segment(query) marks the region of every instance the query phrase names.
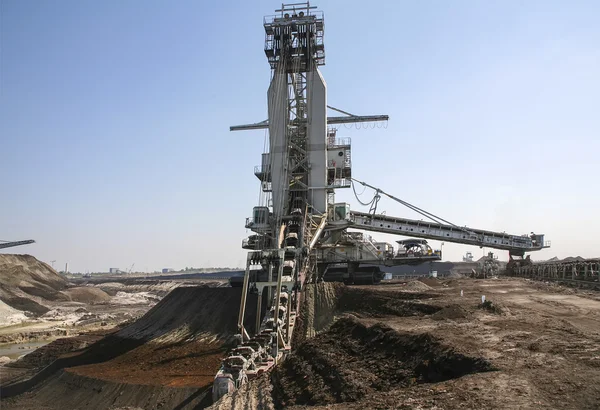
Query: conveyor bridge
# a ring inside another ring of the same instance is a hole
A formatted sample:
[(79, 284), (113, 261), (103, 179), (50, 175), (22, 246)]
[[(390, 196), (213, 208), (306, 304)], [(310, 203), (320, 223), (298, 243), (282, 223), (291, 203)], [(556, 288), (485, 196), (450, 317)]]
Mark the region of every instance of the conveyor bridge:
[(507, 250), (513, 255), (521, 255), (526, 252), (540, 250), (550, 246), (544, 242), (544, 235), (513, 235), (502, 232), (496, 232), (425, 221), (409, 219), (378, 214), (372, 214), (354, 211), (349, 212), (349, 227), (362, 230), (444, 241), (497, 249)]

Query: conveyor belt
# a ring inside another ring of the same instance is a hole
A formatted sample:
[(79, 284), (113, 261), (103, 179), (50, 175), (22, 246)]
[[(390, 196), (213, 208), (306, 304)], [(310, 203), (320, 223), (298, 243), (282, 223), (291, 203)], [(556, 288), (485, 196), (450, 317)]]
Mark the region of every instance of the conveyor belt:
[(515, 254), (532, 251), (540, 250), (547, 247), (544, 243), (544, 235), (513, 235), (502, 232), (496, 232), (465, 227), (459, 227), (432, 222), (422, 221), (377, 214), (373, 215), (355, 211), (351, 211), (349, 216), (350, 228), (392, 234), (458, 243), (507, 250)]

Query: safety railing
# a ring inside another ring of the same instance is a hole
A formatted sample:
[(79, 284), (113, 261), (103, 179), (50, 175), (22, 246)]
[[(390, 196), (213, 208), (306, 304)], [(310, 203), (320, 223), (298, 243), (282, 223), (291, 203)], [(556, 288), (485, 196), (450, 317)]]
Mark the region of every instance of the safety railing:
[(349, 147), (351, 144), (351, 138), (349, 137), (342, 137), (340, 138), (334, 138), (336, 139), (330, 138), (328, 140), (328, 148), (343, 147)]

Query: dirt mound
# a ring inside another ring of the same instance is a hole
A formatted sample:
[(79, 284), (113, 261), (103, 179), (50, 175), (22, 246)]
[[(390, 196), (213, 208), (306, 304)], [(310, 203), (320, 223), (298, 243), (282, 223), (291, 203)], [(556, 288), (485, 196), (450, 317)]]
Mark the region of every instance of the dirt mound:
[(175, 388), (164, 386), (135, 385), (119, 382), (110, 382), (82, 376), (67, 372), (58, 372), (45, 383), (18, 397), (2, 399), (2, 410), (14, 409), (25, 410), (50, 409), (54, 410), (71, 409), (159, 409), (184, 409), (205, 408), (210, 402), (209, 388), (198, 389), (194, 387), (184, 388)]
[(494, 303), (490, 300), (486, 300), (485, 302), (478, 304), (478, 308), (489, 312), (494, 314), (501, 315), (507, 315), (509, 314), (509, 310), (504, 306), (498, 303)]
[(450, 319), (454, 320), (459, 319), (464, 319), (470, 317), (470, 313), (465, 309), (459, 305), (454, 304), (445, 307), (431, 316), (432, 319), (437, 320), (441, 320)]
[(89, 304), (105, 302), (109, 301), (112, 297), (102, 290), (98, 288), (90, 287), (74, 287), (61, 292), (65, 295), (72, 301), (81, 302)]
[(431, 296), (430, 295), (415, 293), (382, 291), (371, 288), (345, 287), (343, 291), (338, 303), (338, 309), (343, 312), (349, 312), (364, 316), (380, 317), (387, 315), (410, 316), (432, 314), (441, 308), (416, 301), (414, 300)]
[(302, 304), (295, 331), (293, 344), (297, 345), (307, 338), (312, 337), (319, 332), (326, 330), (337, 317), (349, 313), (359, 317), (382, 317), (387, 315), (408, 316), (432, 314), (441, 308), (418, 302), (418, 299), (433, 297), (432, 295), (423, 293), (380, 290), (371, 286), (346, 286), (340, 283), (325, 282), (323, 283), (306, 285), (304, 289)]
[(294, 335), (294, 345), (326, 329), (337, 317), (349, 313), (359, 317), (382, 317), (387, 315), (408, 316), (432, 314), (439, 310), (439, 307), (434, 306), (419, 302), (418, 299), (433, 297), (432, 295), (423, 293), (380, 290), (371, 286), (346, 286), (340, 283), (326, 282), (322, 283), (305, 285), (302, 303)]
[(429, 286), (431, 288), (433, 288), (443, 286), (439, 279), (435, 278), (420, 278), (418, 281)]
[(460, 377), (466, 374), (493, 370), (491, 365), (483, 359), (464, 356), (449, 349), (428, 334), (403, 334), (381, 324), (368, 327), (354, 320), (345, 318), (336, 321), (329, 330), (301, 344), (292, 355), (272, 372), (273, 398), (276, 407), (281, 408), (293, 405), (323, 405), (357, 401), (375, 392), (389, 390), (395, 387), (423, 383), (432, 383)]
[(416, 281), (411, 281), (406, 283), (406, 289), (412, 291), (425, 291), (430, 290), (433, 288), (418, 280), (414, 280)]
[(86, 285), (100, 288), (111, 296), (117, 295), (117, 293), (125, 291), (129, 293), (140, 293), (142, 292), (151, 293), (162, 298), (176, 288), (182, 285), (182, 282), (166, 281), (131, 279), (126, 279), (119, 282), (109, 282), (97, 283), (87, 282)]
[[(171, 386), (202, 387), (210, 385), (237, 330), (237, 324), (241, 295), (241, 288), (180, 287), (174, 290), (136, 322), (120, 330), (110, 337), (94, 345), (84, 354), (85, 360), (81, 362), (82, 366), (70, 367), (70, 371), (82, 376), (93, 377), (110, 381)], [(257, 295), (249, 294), (245, 326), (252, 331), (255, 324), (255, 310)], [(118, 353), (105, 358), (107, 349), (120, 349)], [(124, 345), (130, 346), (125, 350), (121, 349)]]
[[(223, 341), (230, 339), (237, 331), (237, 323), (241, 298), (241, 288), (178, 287), (174, 290), (136, 322), (118, 332), (116, 336), (123, 338), (142, 340), (149, 340), (161, 338), (161, 342), (186, 340), (201, 337), (207, 337)], [(253, 331), (255, 320), (255, 309), (246, 309), (246, 323)], [(252, 307), (256, 306), (257, 294), (248, 294), (248, 306)]]
[[(179, 287), (172, 292), (137, 321), (80, 351), (75, 351), (58, 359), (36, 376), (34, 381), (24, 382), (14, 386), (3, 387), (2, 394), (7, 397), (19, 394), (64, 369), (66, 374), (75, 374), (80, 380), (98, 379), (115, 384), (129, 383), (132, 387), (146, 385), (194, 388), (199, 400), (210, 394), (209, 387), (236, 332), (241, 294), (241, 288)], [(249, 306), (247, 310), (245, 325), (251, 331), (255, 325), (257, 295), (252, 294), (248, 296)], [(72, 402), (66, 401), (64, 407), (70, 407)], [(41, 387), (42, 394), (46, 395), (45, 387)], [(79, 385), (75, 389), (85, 389)]]
[(27, 316), (20, 311), (6, 304), (0, 300), (0, 326), (6, 326), (14, 324), (19, 323), (27, 319)]
[(66, 287), (67, 281), (48, 265), (29, 255), (0, 254), (0, 300), (12, 307), (19, 310), (31, 312), (35, 315), (40, 315), (47, 312), (48, 308), (44, 306), (44, 301), (66, 300), (66, 296), (59, 292)]

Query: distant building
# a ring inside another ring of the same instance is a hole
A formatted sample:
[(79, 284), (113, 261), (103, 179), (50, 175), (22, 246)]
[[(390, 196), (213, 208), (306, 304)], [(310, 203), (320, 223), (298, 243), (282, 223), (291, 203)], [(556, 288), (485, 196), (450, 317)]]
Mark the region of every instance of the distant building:
[(109, 271), (109, 273), (114, 274), (112, 273), (116, 274), (119, 273), (120, 269), (118, 268), (110, 268)]
[(163, 268), (162, 271), (162, 273), (167, 273), (175, 271), (171, 268)]

